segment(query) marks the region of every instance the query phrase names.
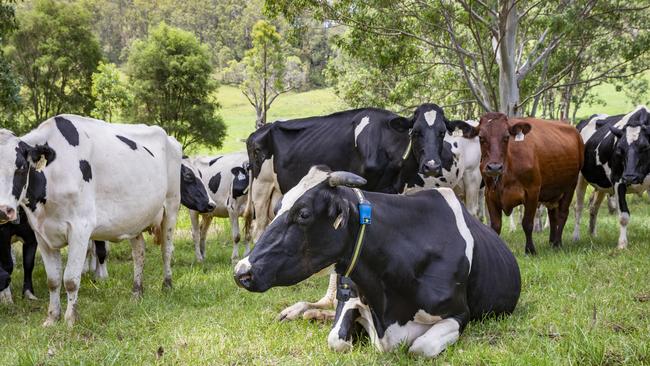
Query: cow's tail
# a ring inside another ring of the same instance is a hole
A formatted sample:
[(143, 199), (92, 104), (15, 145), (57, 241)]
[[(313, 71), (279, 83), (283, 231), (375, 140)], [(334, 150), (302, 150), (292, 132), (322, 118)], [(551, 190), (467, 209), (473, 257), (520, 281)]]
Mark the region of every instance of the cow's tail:
[(244, 217), (244, 228), (243, 226), (244, 233), (244, 237), (247, 242), (251, 242), (252, 232), (252, 223), (255, 217), (253, 198), (252, 190), (253, 188), (253, 183), (254, 179), (249, 179), (248, 193), (247, 198), (246, 206), (244, 212), (243, 219)]

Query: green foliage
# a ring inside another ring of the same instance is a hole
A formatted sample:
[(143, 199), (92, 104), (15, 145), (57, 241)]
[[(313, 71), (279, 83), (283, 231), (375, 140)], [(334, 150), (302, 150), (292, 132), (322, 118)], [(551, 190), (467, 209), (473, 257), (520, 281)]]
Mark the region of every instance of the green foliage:
[(92, 95), (92, 75), (102, 58), (98, 42), (92, 31), (89, 13), (78, 5), (48, 0), (38, 0), (32, 10), (19, 14), (20, 28), (11, 35), (6, 53), (21, 81), (24, 88), (24, 100), (27, 110), (23, 128), (30, 128), (48, 118), (61, 113), (75, 113), (87, 115), (91, 113), (94, 103)]
[(0, 125), (13, 130), (17, 130), (16, 120), (14, 115), (19, 108), (20, 102), (19, 94), (20, 88), (15, 75), (11, 70), (9, 62), (5, 56), (2, 48), (5, 44), (7, 36), (16, 28), (15, 11), (13, 3), (15, 1), (0, 0)]
[(219, 106), (211, 96), (218, 86), (212, 75), (212, 68), (207, 48), (203, 45), (189, 32), (162, 23), (153, 28), (146, 39), (135, 41), (129, 54), (127, 70), (134, 98), (134, 105), (132, 109), (133, 120), (159, 125), (178, 140), (185, 148), (195, 143), (205, 144), (220, 147), (226, 132), (223, 120), (215, 113)]
[(129, 109), (132, 102), (132, 97), (126, 83), (122, 81), (120, 72), (114, 63), (101, 63), (98, 67), (97, 72), (92, 75), (92, 94), (95, 99), (95, 107), (93, 111), (93, 116), (111, 122), (113, 121), (115, 117), (120, 117), (120, 112)]

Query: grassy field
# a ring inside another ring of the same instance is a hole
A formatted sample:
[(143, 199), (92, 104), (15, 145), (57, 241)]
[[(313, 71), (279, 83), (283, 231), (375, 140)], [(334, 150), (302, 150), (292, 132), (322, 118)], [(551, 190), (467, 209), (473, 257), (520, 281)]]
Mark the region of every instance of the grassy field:
[[(156, 245), (148, 244), (145, 271), (145, 295), (141, 301), (131, 301), (132, 265), (128, 243), (113, 244), (109, 258), (109, 281), (95, 282), (90, 275), (83, 276), (80, 294), (80, 322), (72, 329), (61, 323), (52, 328), (41, 328), (47, 309), (46, 275), (39, 255), (34, 278), (38, 301), (24, 300), (18, 295), (22, 284), (22, 266), (13, 274), (14, 305), (0, 305), (0, 365), (65, 364), (177, 364), (181, 365), (226, 364), (382, 365), (405, 364), (432, 364), (430, 360), (412, 357), (403, 349), (387, 354), (378, 353), (368, 342), (361, 342), (351, 353), (339, 354), (328, 350), (326, 338), (331, 324), (303, 321), (280, 323), (275, 320), (279, 311), (299, 300), (316, 300), (324, 293), (327, 278), (313, 278), (293, 287), (273, 289), (264, 294), (252, 294), (236, 287), (231, 274), (228, 224), (224, 220), (211, 231), (206, 262), (200, 265), (194, 261), (187, 214), (183, 209), (175, 240), (174, 290), (162, 292), (161, 256)], [(583, 239), (576, 243), (571, 242), (572, 217), (567, 225), (561, 251), (549, 248), (546, 232), (534, 235), (539, 255), (533, 258), (523, 255), (523, 234), (520, 230), (502, 235), (519, 260), (522, 274), (522, 293), (518, 307), (512, 317), (469, 324), (457, 344), (441, 355), (433, 364), (575, 365), (650, 364), (650, 235), (648, 198), (630, 197), (632, 219), (629, 229), (630, 249), (621, 252), (614, 249), (618, 233), (617, 219), (603, 208), (599, 222), (599, 236), (590, 239), (583, 226)], [(222, 114), (231, 129), (223, 151), (243, 150), (241, 141), (253, 127), (254, 113), (236, 89), (223, 87), (220, 92)], [(325, 113), (340, 109), (343, 104), (327, 89), (280, 97), (272, 109), (271, 119)]]

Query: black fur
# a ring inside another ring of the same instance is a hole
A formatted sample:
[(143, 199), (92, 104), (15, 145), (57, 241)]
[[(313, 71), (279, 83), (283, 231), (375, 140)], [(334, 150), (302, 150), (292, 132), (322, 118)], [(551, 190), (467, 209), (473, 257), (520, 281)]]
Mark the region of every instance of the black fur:
[(81, 171), (84, 181), (89, 182), (92, 178), (92, 170), (90, 165), (88, 161), (84, 160), (80, 160), (79, 163), (79, 167)]
[(56, 126), (68, 143), (72, 146), (79, 146), (79, 134), (76, 128), (73, 123), (64, 117), (56, 116), (55, 121)]
[(116, 137), (126, 144), (126, 145), (133, 150), (135, 150), (137, 149), (137, 145), (134, 141), (130, 139), (120, 135), (116, 135)]

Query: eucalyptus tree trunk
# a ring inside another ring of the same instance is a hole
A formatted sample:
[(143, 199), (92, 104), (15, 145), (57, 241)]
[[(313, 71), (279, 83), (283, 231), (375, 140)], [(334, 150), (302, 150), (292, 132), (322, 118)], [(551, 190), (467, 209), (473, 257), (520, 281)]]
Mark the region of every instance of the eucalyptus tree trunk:
[(501, 10), (499, 14), (499, 31), (501, 40), (498, 44), (498, 55), (497, 59), (499, 66), (499, 93), (500, 111), (510, 116), (516, 116), (520, 114), (519, 107), (520, 94), (517, 76), (516, 53), (517, 47), (516, 38), (519, 20), (516, 8), (515, 0), (503, 0)]

